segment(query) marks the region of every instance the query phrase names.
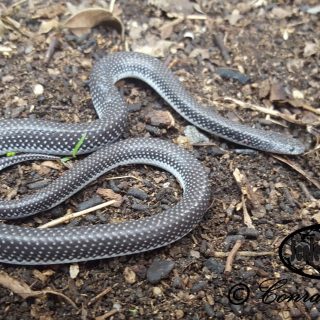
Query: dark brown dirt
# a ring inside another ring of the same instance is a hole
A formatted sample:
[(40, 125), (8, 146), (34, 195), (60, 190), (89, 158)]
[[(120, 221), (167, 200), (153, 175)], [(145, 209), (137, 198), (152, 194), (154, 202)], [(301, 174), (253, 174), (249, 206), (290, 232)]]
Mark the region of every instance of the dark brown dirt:
[[(320, 190), (304, 176), (284, 163), (263, 152), (245, 153), (244, 149), (220, 139), (208, 135), (211, 143), (204, 146), (194, 146), (189, 149), (208, 169), (212, 185), (213, 202), (200, 225), (189, 235), (172, 245), (155, 251), (119, 258), (79, 264), (79, 274), (72, 280), (69, 265), (31, 267), (0, 265), (0, 270), (20, 281), (24, 281), (34, 290), (51, 289), (62, 293), (75, 302), (77, 309), (62, 298), (52, 295), (25, 299), (0, 286), (0, 319), (221, 319), (320, 319), (320, 303), (287, 301), (264, 303), (259, 285), (265, 280), (287, 279), (287, 285), (274, 293), (320, 294), (320, 282), (294, 274), (283, 266), (278, 255), (278, 248), (284, 237), (294, 230), (317, 222), (320, 205)], [(246, 1), (196, 1), (207, 16), (206, 20), (188, 18), (175, 25), (165, 40), (160, 38), (160, 28), (172, 20), (170, 8), (166, 12), (146, 1), (118, 1), (129, 48), (138, 45), (142, 38), (151, 43), (153, 37), (172, 42), (170, 50), (165, 50), (162, 58), (180, 78), (193, 95), (203, 104), (214, 105), (225, 116), (251, 125), (294, 135), (311, 147), (315, 144), (315, 137), (307, 131), (307, 126), (294, 124), (272, 117), (273, 122), (262, 113), (242, 108), (223, 100), (224, 96), (266, 107), (273, 107), (284, 114), (294, 115), (303, 122), (319, 122), (319, 115), (301, 108), (294, 108), (291, 103), (279, 103), (270, 99), (270, 88), (280, 88), (290, 101), (298, 96), (304, 103), (320, 110), (319, 60), (320, 56), (319, 41), (320, 28), (319, 15), (305, 12), (306, 8), (316, 6), (317, 1), (255, 1), (263, 4), (258, 8)], [(41, 21), (55, 18), (36, 17), (42, 7), (52, 8), (63, 1), (24, 1), (7, 15), (21, 24), (19, 28), (5, 31), (0, 42), (0, 46), (11, 48), (9, 53), (0, 52), (0, 113), (2, 118), (25, 117), (68, 122), (90, 121), (95, 118), (87, 82), (92, 65), (96, 58), (109, 52), (124, 50), (125, 45), (116, 31), (99, 26), (93, 29), (88, 37), (78, 38), (65, 29), (58, 34), (60, 44), (48, 65), (44, 61), (52, 31), (48, 34), (37, 34)], [(181, 195), (181, 191), (175, 179), (167, 173), (154, 168), (137, 165), (112, 171), (49, 213), (15, 223), (37, 226), (65, 213), (69, 209), (76, 211), (79, 204), (95, 196), (98, 188), (110, 188), (121, 195), (124, 200), (120, 208), (109, 208), (70, 223), (74, 225), (136, 219), (159, 211), (175, 204)], [(130, 112), (130, 124), (124, 137), (156, 136), (172, 141), (178, 141), (188, 123), (163, 102), (149, 87), (137, 81), (121, 81), (118, 85), (129, 103), (138, 106), (136, 111)], [(31, 192), (33, 184), (57, 178), (65, 169), (46, 169), (37, 161), (37, 165), (27, 164), (3, 172), (1, 176), (0, 194), (3, 198), (16, 193), (18, 197)], [(286, 157), (319, 182), (320, 156), (319, 150), (300, 156)], [(145, 272), (156, 259), (175, 261), (175, 267), (168, 277), (157, 284), (150, 284)], [(149, 128), (145, 116), (148, 110), (168, 110), (176, 120), (174, 128)], [(250, 202), (250, 196), (243, 196), (255, 230), (248, 229), (244, 221), (241, 191), (232, 174), (236, 168), (247, 177), (246, 186), (250, 189), (256, 202)], [(253, 81), (244, 85), (235, 80), (222, 79), (215, 72), (215, 67), (229, 67), (245, 73)], [(238, 283), (245, 283), (250, 290), (250, 297), (243, 305), (230, 304), (228, 291)], [(248, 253), (236, 256), (231, 272), (223, 273), (227, 257), (217, 257), (221, 252), (230, 253), (236, 239), (244, 239), (240, 250)], [(227, 65), (215, 43), (213, 35), (218, 33), (225, 37), (224, 43), (230, 54), (231, 64)], [(139, 188), (149, 195), (144, 201), (127, 194), (129, 188)], [(32, 92), (35, 84), (42, 84), (45, 92), (38, 97)], [(125, 276), (128, 272), (127, 266), (137, 276), (133, 284)], [(107, 178), (131, 175), (140, 179), (107, 180)], [(93, 303), (89, 301), (109, 287), (110, 291)], [(314, 52), (305, 50), (313, 44), (319, 45)], [(195, 49), (204, 50), (202, 55), (196, 55)], [(185, 36), (187, 31), (193, 33), (193, 39)], [(59, 15), (60, 20), (67, 9), (63, 8)], [(134, 28), (141, 32), (137, 38), (134, 34)], [(235, 22), (236, 13), (237, 9), (241, 17)], [(107, 313), (114, 309), (120, 309), (112, 315)], [(23, 36), (26, 30), (32, 37)], [(7, 9), (13, 3), (6, 1)], [(237, 207), (230, 211), (231, 203)], [(164, 193), (164, 184), (169, 186)]]

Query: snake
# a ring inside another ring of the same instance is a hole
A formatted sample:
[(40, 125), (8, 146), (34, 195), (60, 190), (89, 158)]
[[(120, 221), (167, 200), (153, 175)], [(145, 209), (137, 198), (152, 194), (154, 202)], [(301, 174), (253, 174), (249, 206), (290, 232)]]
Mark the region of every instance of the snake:
[(139, 219), (115, 223), (84, 226), (65, 226), (48, 229), (35, 228), (4, 223), (0, 224), (0, 262), (12, 264), (39, 265), (69, 263), (108, 258), (143, 252), (165, 246), (178, 240), (195, 228), (201, 220), (211, 202), (211, 189), (208, 178), (208, 171), (193, 154), (170, 142), (157, 138), (133, 138), (117, 141), (126, 129), (128, 121), (128, 109), (122, 96), (115, 84), (121, 79), (132, 78), (141, 80), (156, 91), (174, 110), (189, 122), (204, 131), (237, 144), (267, 152), (292, 155), (301, 154), (305, 149), (304, 144), (291, 136), (251, 127), (228, 119), (220, 115), (210, 107), (201, 106), (188, 92), (176, 76), (157, 58), (142, 53), (132, 52), (119, 52), (109, 54), (101, 58), (94, 64), (89, 81), (93, 105), (98, 119), (87, 123), (64, 123), (34, 119), (0, 119), (0, 155), (5, 155), (9, 152), (19, 153), (12, 157), (3, 156), (0, 160), (0, 170), (20, 162), (38, 159), (61, 159), (57, 156), (70, 154), (80, 139), (84, 138), (77, 154), (92, 154), (81, 160), (50, 184), (34, 194), (24, 196), (20, 199), (0, 201), (0, 220), (6, 220), (23, 218), (51, 209), (67, 199), (103, 174), (119, 166), (134, 164), (145, 164), (158, 167), (169, 172), (177, 179), (183, 191), (183, 195), (176, 205), (157, 214)]

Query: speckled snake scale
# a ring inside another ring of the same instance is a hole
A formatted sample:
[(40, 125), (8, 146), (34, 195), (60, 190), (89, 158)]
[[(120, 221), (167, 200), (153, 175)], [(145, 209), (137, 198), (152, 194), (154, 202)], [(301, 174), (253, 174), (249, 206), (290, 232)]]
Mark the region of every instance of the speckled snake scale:
[(90, 87), (94, 107), (99, 118), (91, 123), (73, 124), (59, 123), (40, 120), (22, 119), (0, 120), (0, 156), (9, 152), (28, 153), (12, 157), (1, 157), (0, 162), (0, 170), (21, 161), (36, 159), (52, 159), (56, 155), (68, 155), (85, 133), (85, 139), (78, 153), (93, 153), (46, 187), (34, 195), (26, 196), (18, 200), (0, 201), (0, 219), (16, 219), (47, 210), (57, 205), (106, 172), (119, 166), (136, 163), (153, 165), (167, 170), (176, 177), (183, 189), (183, 196), (176, 206), (151, 217), (115, 224), (70, 227), (66, 226), (49, 229), (38, 229), (0, 223), (0, 262), (19, 264), (46, 264), (65, 263), (98, 259), (141, 252), (164, 246), (181, 238), (193, 229), (201, 219), (210, 202), (210, 192), (206, 171), (194, 156), (171, 143), (156, 139), (137, 138), (112, 143), (120, 137), (127, 124), (127, 109), (123, 100), (115, 85), (118, 80), (126, 78), (137, 78), (148, 84), (171, 106), (188, 121), (205, 131), (239, 144), (264, 151), (287, 154), (298, 154), (304, 152), (304, 146), (296, 139), (273, 132), (255, 129), (226, 119), (216, 113), (211, 109), (200, 106), (183, 87), (173, 74), (158, 59), (140, 53), (124, 52), (107, 55), (96, 63), (91, 74)]

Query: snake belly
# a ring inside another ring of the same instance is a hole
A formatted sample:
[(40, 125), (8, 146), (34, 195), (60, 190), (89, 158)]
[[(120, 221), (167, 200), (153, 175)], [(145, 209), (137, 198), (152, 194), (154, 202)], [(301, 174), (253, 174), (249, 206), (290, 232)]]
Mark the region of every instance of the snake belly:
[(176, 77), (158, 59), (139, 53), (122, 52), (108, 55), (95, 64), (90, 79), (90, 88), (94, 107), (99, 118), (89, 123), (69, 124), (38, 120), (22, 119), (0, 120), (0, 155), (9, 152), (25, 152), (38, 154), (21, 155), (11, 158), (3, 157), (0, 161), (0, 169), (22, 161), (39, 158), (43, 159), (56, 158), (48, 155), (61, 155), (70, 154), (77, 142), (85, 135), (85, 139), (78, 153), (82, 154), (96, 151), (38, 193), (18, 200), (0, 201), (0, 219), (16, 219), (47, 210), (62, 202), (104, 173), (120, 165), (136, 163), (148, 164), (160, 167), (172, 173), (179, 181), (184, 191), (182, 199), (176, 206), (157, 215), (140, 220), (114, 224), (79, 227), (64, 227), (45, 230), (4, 224), (0, 224), (0, 262), (23, 264), (51, 264), (90, 260), (141, 252), (164, 246), (179, 239), (190, 231), (200, 220), (209, 204), (210, 194), (206, 171), (194, 157), (176, 146), (158, 139), (130, 139), (111, 144), (120, 137), (127, 125), (127, 111), (125, 103), (114, 84), (119, 80), (125, 78), (137, 78), (147, 83), (170, 105), (187, 120), (203, 130), (236, 143), (264, 151), (287, 154), (298, 154), (303, 152), (305, 148), (299, 140), (274, 132), (255, 129), (223, 118), (211, 109), (200, 106), (183, 87)]

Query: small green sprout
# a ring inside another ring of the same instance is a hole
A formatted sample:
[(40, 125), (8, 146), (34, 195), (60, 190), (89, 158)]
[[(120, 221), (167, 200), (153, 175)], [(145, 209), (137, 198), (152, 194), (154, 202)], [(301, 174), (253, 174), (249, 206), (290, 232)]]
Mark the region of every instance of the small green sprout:
[(16, 152), (7, 152), (6, 155), (6, 157), (12, 157), (16, 155)]
[(79, 150), (83, 144), (87, 135), (87, 133), (83, 133), (81, 137), (77, 143), (75, 145), (71, 153), (72, 157), (64, 157), (60, 160), (64, 163), (65, 163), (71, 159), (72, 158), (76, 158), (77, 154), (78, 154)]

